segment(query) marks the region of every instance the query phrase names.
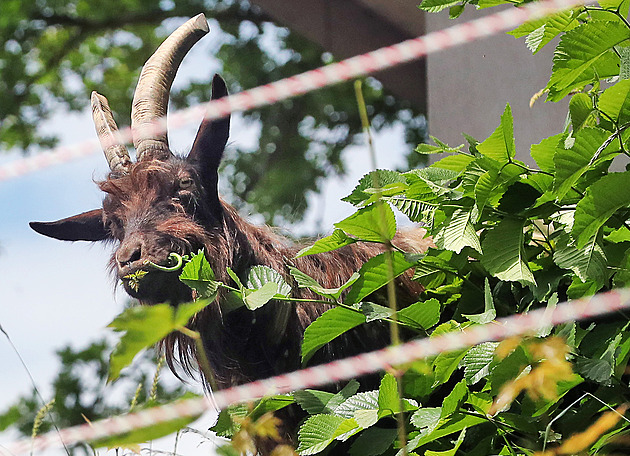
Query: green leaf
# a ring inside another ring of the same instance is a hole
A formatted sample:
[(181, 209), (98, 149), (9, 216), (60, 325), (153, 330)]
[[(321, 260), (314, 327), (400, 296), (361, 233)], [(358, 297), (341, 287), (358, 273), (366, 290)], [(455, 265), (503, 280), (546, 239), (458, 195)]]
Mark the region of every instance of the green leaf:
[(276, 411), (286, 407), (296, 402), (294, 398), (290, 395), (274, 395), (272, 396), (266, 396), (259, 400), (254, 408), (248, 415), (254, 422), (267, 413)]
[(597, 116), (593, 106), (593, 101), (586, 93), (579, 93), (572, 96), (569, 102), (569, 110), (574, 134), (581, 128), (584, 126), (594, 126)]
[(410, 420), (413, 425), (417, 428), (424, 431), (427, 434), (433, 431), (438, 425), (442, 416), (442, 407), (423, 407), (414, 412)]
[(536, 285), (535, 279), (526, 262), (523, 241), (523, 221), (519, 220), (506, 218), (493, 228), (488, 231), (482, 245), (486, 254), (482, 256), (481, 263), (491, 275), (505, 281), (516, 281), (526, 284)]
[(407, 447), (409, 451), (436, 440), (440, 438), (463, 430), (483, 423), (487, 423), (487, 418), (471, 415), (467, 415), (456, 413), (444, 423), (439, 425), (436, 429), (429, 433), (421, 433), (410, 441), (409, 442)]
[(334, 414), (337, 407), (346, 400), (357, 392), (359, 384), (356, 380), (352, 379), (343, 389), (335, 394), (323, 391), (311, 390), (310, 389), (295, 391), (293, 394), (295, 400), (300, 406), (304, 410), (311, 415), (323, 413)]
[(510, 162), (515, 154), (515, 146), (513, 130), (513, 119), (510, 105), (508, 103), (501, 117), (501, 122), (499, 126), (489, 137), (477, 146), (477, 150), (482, 154), (495, 160), (502, 164)]
[(349, 330), (365, 322), (365, 316), (359, 312), (356, 312), (343, 307), (335, 307), (328, 310), (307, 327), (305, 331), (301, 351), (302, 363), (304, 366), (316, 351), (337, 337)]
[(494, 354), (498, 343), (494, 342), (486, 342), (472, 347), (466, 354), (463, 360), (465, 380), (471, 385), (478, 382), (489, 374), (491, 364), (494, 360)]
[[(359, 272), (360, 277), (352, 286), (346, 298), (346, 303), (356, 303), (361, 301), (372, 293), (379, 289), (415, 265), (415, 263), (409, 262), (403, 254), (396, 251), (380, 254), (368, 260), (361, 268)], [(392, 271), (386, 257), (391, 256)]]
[(346, 400), (335, 409), (336, 414), (347, 419), (354, 417), (356, 411), (365, 410), (369, 410), (378, 411), (379, 407), (378, 402), (379, 390), (373, 390), (375, 391), (361, 392), (356, 394)]
[(232, 419), (235, 417), (238, 418), (245, 418), (249, 412), (249, 408), (248, 404), (233, 404), (220, 411), (216, 424), (210, 428), (211, 431), (216, 433), (219, 437), (231, 438), (240, 428), (240, 421)]
[(552, 101), (558, 101), (574, 89), (603, 78), (619, 75), (619, 58), (613, 51), (613, 47), (622, 43), (630, 37), (630, 30), (622, 24), (617, 22), (601, 21), (590, 21), (567, 32), (562, 38), (555, 52), (552, 75), (546, 87), (549, 91), (548, 98)]
[(247, 290), (243, 298), (246, 306), (249, 310), (254, 310), (259, 308), (263, 306), (273, 299), (278, 292), (278, 285), (273, 282), (269, 282), (264, 284), (261, 288), (253, 291)]
[(450, 250), (456, 253), (460, 253), (463, 248), (468, 246), (482, 253), (482, 247), (480, 243), (479, 238), (472, 223), (473, 215), (471, 209), (457, 209), (436, 235), (434, 239), (434, 243), (438, 248)]
[(356, 240), (347, 236), (341, 229), (337, 229), (330, 235), (318, 240), (312, 245), (304, 248), (296, 254), (296, 258), (304, 256), (332, 251), (356, 242)]
[(460, 406), (466, 398), (468, 393), (468, 389), (466, 385), (466, 381), (467, 380), (463, 379), (456, 384), (446, 398), (443, 400), (441, 409), (441, 418), (445, 418), (453, 414), (459, 410)]
[(372, 197), (372, 193), (366, 193), (365, 190), (376, 188), (383, 188), (390, 184), (402, 183), (406, 184), (406, 178), (401, 174), (395, 171), (389, 170), (376, 170), (364, 175), (360, 180), (358, 185), (353, 190), (351, 194), (341, 199), (356, 206), (361, 204)]
[(618, 82), (604, 91), (601, 95), (598, 102), (598, 108), (614, 122), (621, 125), (630, 121), (630, 80), (626, 79)]
[(469, 315), (463, 314), (464, 317), (473, 322), (479, 324), (484, 324), (488, 323), (492, 321), (496, 318), (496, 312), (489, 283), (488, 278), (485, 278), (484, 295), (484, 312), (480, 314)]
[(118, 332), (124, 333), (110, 356), (110, 369), (108, 381), (112, 381), (118, 378), (122, 369), (130, 364), (136, 355), (142, 350), (158, 342), (171, 332), (186, 325), (191, 318), (209, 304), (209, 300), (202, 300), (194, 303), (181, 304), (174, 308), (167, 304), (162, 304), (150, 306), (140, 306), (128, 308), (111, 322), (108, 326)]
[(417, 7), (420, 9), (427, 12), (436, 13), (456, 5), (461, 2), (458, 0), (422, 0), (422, 3)]
[(9, 427), (18, 422), (22, 416), (22, 413), (17, 405), (15, 405), (10, 407), (7, 411), (0, 415), (0, 432), (5, 430)]
[(435, 386), (445, 383), (449, 380), (454, 371), (456, 370), (468, 351), (468, 349), (453, 352), (441, 353), (434, 359), (433, 363), (435, 375)]
[(309, 455), (318, 453), (324, 450), (335, 438), (335, 434), (340, 425), (346, 420), (342, 417), (333, 415), (321, 414), (310, 416), (300, 428), (298, 435), (299, 446), (296, 450), (300, 455)]
[(391, 317), (394, 313), (394, 311), (388, 307), (383, 306), (376, 304), (368, 302), (360, 302), (360, 308), (361, 312), (365, 315), (366, 319), (366, 324), (372, 321), (385, 319)]
[(620, 191), (620, 189), (628, 188), (630, 181), (630, 170), (622, 173), (614, 173), (606, 175), (594, 183), (588, 188), (584, 197), (578, 203), (576, 207), (574, 224), (572, 230), (572, 236), (577, 242), (577, 247), (580, 249), (585, 247), (592, 237), (596, 235), (602, 225), (619, 209), (630, 205), (630, 192)]
[(611, 144), (599, 153), (599, 157), (595, 155), (598, 150), (609, 137), (610, 133), (595, 127), (585, 127), (577, 132), (573, 146), (568, 150), (562, 147), (558, 147), (554, 156), (554, 164), (556, 172), (554, 179), (554, 188), (556, 192), (556, 197), (559, 202), (571, 189), (582, 175), (590, 169), (596, 160), (609, 157), (614, 149), (613, 145)]
[(535, 20), (526, 22), (508, 33), (517, 38), (529, 35), (526, 40), (528, 48), (535, 54), (559, 34), (576, 27), (579, 23), (574, 16), (574, 11), (570, 10), (566, 10)]
[(518, 346), (515, 350), (502, 360), (498, 364), (489, 374), (489, 379), (491, 386), (491, 393), (494, 397), (498, 394), (502, 386), (507, 382), (516, 378), (520, 374), (522, 370), (529, 362), (527, 355), (522, 347)]
[(378, 404), (379, 416), (384, 412), (388, 414), (398, 413), (400, 410), (400, 402), (398, 392), (397, 380), (392, 374), (386, 373), (381, 381), (378, 398)]
[(396, 223), (395, 216), (390, 206), (384, 203), (376, 203), (359, 210), (354, 214), (341, 221), (336, 223), (335, 227), (362, 240), (377, 242), (386, 242), (392, 240), (396, 232)]
[(279, 272), (267, 266), (257, 265), (250, 268), (248, 276), (247, 287), (251, 289), (259, 289), (270, 283), (275, 283), (277, 286), (277, 293), (287, 298), (291, 293), (291, 286), (287, 283)]
[(353, 273), (349, 280), (345, 282), (342, 286), (335, 288), (324, 288), (314, 279), (298, 269), (293, 267), (289, 267), (290, 272), (298, 284), (299, 288), (307, 288), (318, 294), (331, 299), (336, 300), (340, 297), (344, 290), (351, 286), (360, 276), (358, 273)]
[(427, 330), (435, 325), (439, 322), (441, 306), (439, 301), (434, 298), (421, 302), (417, 302), (409, 306), (398, 311), (397, 316), (399, 320), (404, 323), (420, 329)]
[(388, 428), (372, 427), (361, 433), (361, 435), (353, 442), (349, 452), (350, 456), (374, 456), (381, 455), (391, 447), (396, 437), (398, 432), (396, 428)]
[(425, 451), (424, 456), (455, 456), (457, 452), (464, 440), (466, 433), (466, 429), (463, 429), (458, 438), (453, 448), (448, 450), (442, 451), (433, 451), (429, 450)]
[(468, 165), (475, 159), (474, 156), (466, 154), (460, 154), (456, 155), (450, 155), (445, 157), (430, 165), (433, 169), (434, 168), (449, 170), (454, 171), (460, 173), (465, 170)]
[(192, 257), (190, 261), (185, 264), (179, 277), (180, 280), (191, 288), (197, 291), (200, 297), (213, 300), (216, 299), (217, 291), (221, 283), (214, 280), (215, 276), (210, 265), (206, 259), (203, 251), (200, 252)]
[(592, 237), (583, 248), (578, 249), (568, 233), (563, 231), (556, 239), (556, 249), (553, 256), (554, 261), (560, 268), (572, 270), (583, 282), (591, 280), (603, 286), (606, 281), (608, 276), (607, 269), (607, 259), (603, 250), (597, 241), (597, 236)]

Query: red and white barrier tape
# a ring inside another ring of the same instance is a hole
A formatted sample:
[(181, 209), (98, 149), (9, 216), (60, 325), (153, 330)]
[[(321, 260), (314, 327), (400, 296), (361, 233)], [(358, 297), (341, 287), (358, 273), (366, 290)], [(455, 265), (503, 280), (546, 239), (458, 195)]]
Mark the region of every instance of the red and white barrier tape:
[[(172, 113), (169, 122), (172, 128), (178, 128), (199, 120), (203, 115), (207, 119), (218, 119), (234, 112), (241, 112), (268, 105), (331, 85), (412, 61), (433, 53), (492, 35), (515, 27), (528, 20), (532, 20), (557, 11), (583, 4), (585, 0), (547, 0), (516, 8), (512, 8), (464, 23), (351, 58), (262, 86), (207, 103), (198, 105)], [(82, 157), (100, 149), (99, 142), (95, 139), (71, 146), (59, 148), (49, 153), (14, 161), (0, 166), (0, 181), (11, 179), (43, 168)], [(131, 128), (121, 129), (115, 140), (120, 143), (131, 143)], [(149, 126), (147, 133), (166, 132), (166, 120), (162, 119)]]
[[(590, 318), (630, 307), (630, 289), (621, 289), (566, 303), (562, 303), (552, 310), (541, 308), (526, 314), (521, 314), (501, 319), (485, 325), (473, 326), (459, 332), (453, 332), (430, 338), (415, 340), (396, 347), (392, 347), (250, 383), (215, 392), (214, 397), (217, 407), (222, 409), (231, 404), (257, 399), (268, 395), (281, 394), (354, 378), (420, 359), (490, 341), (498, 341), (514, 336), (536, 333), (546, 327)], [(124, 433), (147, 426), (180, 418), (197, 416), (212, 408), (205, 399), (190, 399), (122, 416), (118, 416), (46, 434), (36, 438), (16, 441), (4, 447), (6, 454), (14, 455), (61, 445), (62, 439), (67, 447), (80, 442), (87, 442)]]

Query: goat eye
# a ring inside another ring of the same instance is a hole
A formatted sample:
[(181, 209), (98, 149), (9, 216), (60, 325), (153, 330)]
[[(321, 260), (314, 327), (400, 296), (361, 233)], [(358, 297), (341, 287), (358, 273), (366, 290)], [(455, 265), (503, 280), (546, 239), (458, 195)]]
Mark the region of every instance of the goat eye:
[(188, 189), (192, 187), (194, 183), (192, 178), (183, 178), (179, 181), (179, 185), (180, 189)]

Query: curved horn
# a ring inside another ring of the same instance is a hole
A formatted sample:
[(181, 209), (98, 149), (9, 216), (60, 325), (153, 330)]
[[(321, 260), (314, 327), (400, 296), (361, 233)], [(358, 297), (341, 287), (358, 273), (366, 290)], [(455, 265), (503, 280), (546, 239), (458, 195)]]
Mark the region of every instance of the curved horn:
[(125, 145), (121, 143), (117, 137), (118, 128), (115, 122), (106, 97), (103, 96), (94, 91), (91, 96), (92, 116), (98, 138), (100, 142), (111, 171), (123, 174), (126, 174), (131, 163), (129, 154)]
[(199, 14), (182, 25), (167, 38), (145, 64), (141, 72), (133, 100), (131, 113), (133, 142), (136, 149), (138, 161), (149, 159), (165, 160), (171, 155), (166, 132), (155, 134), (152, 123), (166, 116), (170, 89), (178, 68), (183, 58), (194, 44), (210, 30), (204, 15)]

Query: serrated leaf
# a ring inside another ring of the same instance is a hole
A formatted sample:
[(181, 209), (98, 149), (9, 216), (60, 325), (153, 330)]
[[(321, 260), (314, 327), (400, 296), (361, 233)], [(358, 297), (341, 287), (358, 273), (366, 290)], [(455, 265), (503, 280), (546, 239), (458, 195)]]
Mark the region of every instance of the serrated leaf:
[(433, 204), (402, 197), (391, 197), (384, 200), (390, 203), (409, 218), (410, 221), (419, 223), (423, 223), (430, 226), (432, 223), (434, 213), (437, 207), (437, 204)]
[(442, 411), (441, 407), (423, 407), (414, 412), (410, 420), (413, 425), (417, 428), (424, 431), (424, 433), (429, 433), (433, 431), (438, 425), (440, 421), (442, 415)]
[(445, 418), (453, 414), (459, 410), (460, 406), (467, 396), (468, 391), (465, 378), (455, 385), (447, 397), (443, 400), (441, 409), (441, 418)]
[(356, 411), (359, 410), (373, 410), (378, 411), (379, 406), (378, 403), (379, 390), (374, 390), (372, 391), (358, 393), (349, 398), (339, 405), (335, 410), (335, 414), (348, 419), (353, 418)]
[(471, 385), (476, 383), (489, 374), (491, 364), (494, 360), (494, 356), (495, 350), (498, 345), (496, 342), (486, 342), (472, 347), (467, 353), (463, 360), (465, 380)]
[(630, 38), (630, 32), (627, 27), (617, 22), (607, 21), (591, 21), (565, 33), (555, 51), (552, 75), (546, 87), (549, 91), (548, 98), (552, 101), (558, 101), (566, 95), (573, 89), (603, 78), (615, 76), (619, 74), (619, 57), (613, 52), (612, 48)]
[(606, 158), (610, 156), (615, 147), (611, 144), (599, 153), (598, 158), (594, 155), (609, 137), (610, 133), (596, 127), (585, 127), (578, 131), (575, 137), (575, 141), (570, 149), (566, 149), (562, 147), (558, 147), (554, 156), (554, 164), (556, 172), (554, 179), (554, 188), (556, 192), (556, 197), (559, 202), (571, 189), (582, 175), (588, 171), (596, 160)]
[[(415, 265), (415, 263), (409, 262), (403, 254), (396, 251), (380, 254), (368, 260), (361, 268), (359, 272), (360, 277), (352, 286), (346, 298), (346, 303), (356, 303), (361, 301), (369, 295), (382, 287)], [(387, 259), (387, 255), (391, 255), (392, 270), (390, 271), (389, 261)]]
[(307, 288), (318, 294), (331, 299), (336, 300), (340, 297), (344, 290), (351, 286), (360, 276), (358, 273), (354, 273), (342, 286), (335, 288), (324, 288), (313, 278), (294, 267), (289, 267), (290, 272), (298, 284), (299, 288)]
[(434, 298), (421, 302), (417, 302), (398, 311), (397, 316), (400, 321), (404, 323), (420, 329), (427, 330), (435, 325), (439, 322), (441, 306), (438, 300)]
[(368, 302), (360, 302), (360, 308), (361, 312), (365, 315), (366, 319), (366, 324), (372, 321), (385, 319), (391, 317), (394, 313), (394, 311), (388, 307), (386, 307), (376, 304)]
[(594, 126), (597, 117), (593, 105), (592, 99), (586, 93), (579, 93), (572, 96), (569, 102), (569, 110), (574, 134), (581, 128), (584, 126)]
[(529, 49), (535, 54), (558, 35), (565, 31), (575, 28), (579, 23), (574, 16), (574, 11), (570, 10), (566, 10), (535, 20), (526, 22), (508, 33), (517, 38), (527, 36), (526, 42)]
[(621, 80), (604, 91), (599, 98), (598, 105), (599, 110), (617, 124), (623, 124), (630, 121), (630, 80)]
[(398, 183), (406, 183), (405, 177), (400, 173), (390, 170), (376, 170), (364, 175), (360, 180), (358, 185), (353, 190), (351, 194), (341, 199), (356, 206), (361, 204), (372, 196), (370, 193), (366, 193), (365, 190), (375, 188), (383, 188), (389, 184)]
[(277, 286), (277, 293), (287, 298), (291, 293), (291, 287), (285, 280), (279, 272), (267, 266), (257, 265), (251, 268), (248, 275), (247, 288), (252, 289), (259, 289), (269, 283), (275, 283)]
[(455, 456), (457, 452), (464, 440), (466, 433), (466, 429), (463, 429), (460, 434), (453, 448), (443, 451), (435, 451), (427, 450), (423, 456)]
[(365, 322), (365, 317), (362, 313), (353, 311), (343, 307), (335, 307), (328, 310), (307, 327), (305, 331), (301, 349), (302, 365), (306, 364), (316, 351), (337, 337), (351, 329)]
[(435, 168), (448, 170), (460, 173), (465, 170), (468, 165), (475, 159), (472, 155), (462, 154), (456, 155), (450, 155), (445, 157), (430, 165), (430, 167)]
[(501, 122), (493, 134), (481, 143), (477, 145), (477, 149), (480, 153), (497, 161), (502, 164), (507, 163), (515, 156), (515, 146), (513, 130), (513, 119), (510, 105), (508, 103), (501, 117)]
[(396, 223), (395, 216), (390, 206), (384, 203), (376, 203), (360, 209), (355, 213), (340, 222), (335, 223), (335, 227), (342, 230), (348, 234), (356, 237), (362, 240), (376, 242), (386, 242), (392, 240), (396, 232)]
[(400, 410), (400, 402), (398, 392), (397, 380), (392, 374), (386, 373), (381, 381), (378, 398), (379, 415), (384, 412), (393, 413), (398, 413)]
[(434, 243), (438, 248), (450, 250), (456, 253), (460, 253), (463, 248), (468, 246), (482, 253), (482, 247), (480, 243), (479, 238), (472, 223), (473, 216), (471, 209), (457, 209), (436, 235), (434, 239)]
[(584, 197), (580, 200), (576, 206), (574, 223), (572, 230), (572, 237), (576, 240), (578, 249), (584, 248), (594, 235), (595, 236), (603, 224), (619, 209), (630, 205), (630, 192), (620, 191), (620, 189), (628, 188), (630, 181), (630, 170), (622, 173), (612, 173), (605, 176), (594, 183), (588, 188)]
[(110, 356), (108, 381), (112, 381), (118, 378), (122, 369), (130, 364), (138, 353), (142, 350), (153, 345), (158, 342), (171, 332), (186, 325), (190, 318), (209, 304), (209, 300), (201, 300), (197, 302), (179, 305), (175, 308), (167, 304), (162, 304), (150, 306), (140, 306), (128, 308), (113, 320), (108, 326), (118, 332), (124, 333)]
[(300, 406), (304, 410), (311, 415), (323, 413), (334, 414), (337, 407), (346, 400), (357, 392), (359, 384), (356, 380), (352, 379), (348, 383), (343, 389), (335, 394), (323, 391), (313, 390), (308, 389), (296, 391), (293, 394), (295, 400)]
[(323, 414), (318, 415), (310, 416), (300, 428), (298, 435), (299, 446), (296, 450), (300, 455), (309, 455), (318, 453), (325, 449), (335, 438), (335, 434), (338, 428), (346, 419), (339, 416)]
[(603, 250), (597, 241), (597, 237), (593, 236), (583, 248), (578, 249), (568, 233), (563, 231), (556, 239), (556, 249), (553, 256), (554, 261), (560, 268), (572, 270), (583, 282), (591, 280), (597, 283), (601, 286), (606, 282), (608, 274), (607, 271), (607, 259)]
[(220, 283), (214, 280), (215, 276), (213, 271), (210, 265), (206, 259), (203, 251), (201, 251), (191, 258), (183, 267), (179, 277), (181, 281), (191, 288), (197, 291), (200, 297), (213, 300), (216, 298), (217, 293)]
[(485, 252), (491, 252), (493, 253), (483, 255), (481, 259), (481, 263), (491, 275), (505, 281), (516, 281), (526, 284), (536, 285), (536, 283), (533, 275), (526, 262), (523, 241), (523, 221), (519, 220), (506, 218), (492, 229), (488, 230), (482, 245)]
[(427, 12), (436, 13), (456, 5), (461, 2), (458, 0), (423, 0), (421, 4), (417, 6), (420, 9)]
[(464, 317), (473, 322), (479, 324), (484, 324), (488, 323), (492, 321), (496, 318), (496, 312), (489, 283), (488, 278), (485, 278), (484, 295), (484, 312), (480, 314), (469, 315), (463, 314)]
[(436, 429), (429, 433), (421, 433), (416, 437), (410, 440), (407, 447), (409, 451), (436, 440), (440, 438), (483, 423), (487, 423), (487, 418), (471, 415), (467, 415), (456, 413), (449, 420), (444, 423), (439, 425)]
[(350, 456), (375, 456), (383, 454), (386, 450), (390, 448), (397, 435), (398, 432), (396, 428), (386, 428), (372, 427), (361, 433), (361, 435), (353, 442), (349, 452)]
[(218, 436), (222, 437), (231, 438), (240, 428), (239, 420), (235, 420), (232, 418), (244, 418), (249, 412), (249, 406), (246, 404), (233, 404), (221, 410), (218, 416), (216, 424), (210, 428), (211, 431), (216, 433)]
[(357, 242), (355, 239), (349, 237), (340, 229), (336, 229), (332, 234), (316, 241), (313, 245), (305, 247), (296, 254), (296, 258), (304, 256), (332, 251), (351, 244)]
[(259, 308), (263, 306), (273, 299), (278, 292), (278, 285), (273, 282), (267, 282), (260, 288), (251, 292), (248, 290), (244, 296), (243, 299), (247, 308), (250, 310), (254, 310)]
[(454, 371), (456, 370), (466, 354), (468, 349), (453, 352), (441, 353), (434, 359), (433, 363), (435, 375), (435, 381), (434, 386), (445, 383), (449, 380)]

